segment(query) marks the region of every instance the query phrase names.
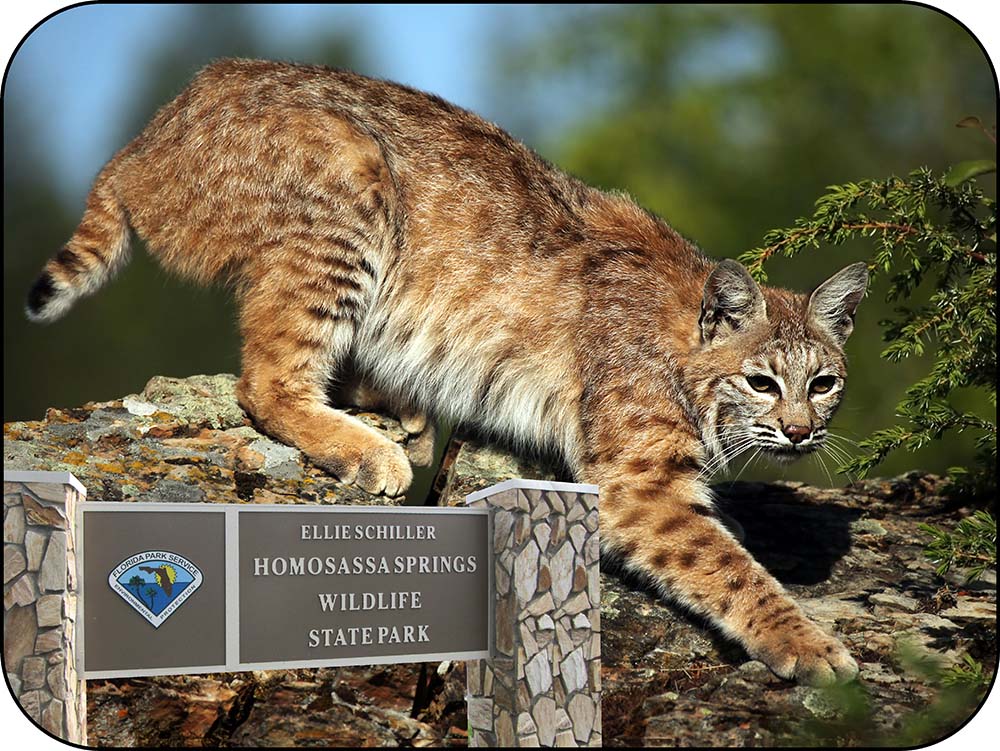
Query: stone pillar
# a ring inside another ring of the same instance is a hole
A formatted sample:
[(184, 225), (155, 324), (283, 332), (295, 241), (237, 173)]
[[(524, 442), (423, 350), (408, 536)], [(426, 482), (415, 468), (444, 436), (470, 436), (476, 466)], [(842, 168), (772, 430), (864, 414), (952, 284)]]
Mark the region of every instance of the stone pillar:
[(510, 480), (470, 495), (465, 499), (468, 505), (493, 509), (495, 644), (492, 659), (467, 662), (469, 746), (602, 746), (601, 707), (599, 535), (596, 486), (542, 481)]
[(8, 681), (19, 704), (32, 719), (54, 735), (77, 744), (86, 744), (86, 705), (84, 681), (77, 677), (74, 637), (76, 617), (77, 578), (73, 532), (76, 504), (85, 500), (86, 490), (70, 473), (4, 471), (4, 658)]

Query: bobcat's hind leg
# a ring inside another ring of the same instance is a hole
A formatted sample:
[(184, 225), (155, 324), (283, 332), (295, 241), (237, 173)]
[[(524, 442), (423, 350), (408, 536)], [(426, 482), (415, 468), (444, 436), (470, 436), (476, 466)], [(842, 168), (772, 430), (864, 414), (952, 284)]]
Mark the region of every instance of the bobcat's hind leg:
[[(413, 466), (428, 466), (432, 463), (436, 436), (435, 424), (426, 414), (411, 407), (395, 408), (401, 426), (409, 435), (406, 445), (406, 452)], [(365, 409), (393, 409), (390, 400), (377, 390), (359, 378), (354, 378), (351, 382), (344, 385), (338, 392), (338, 398), (345, 403)]]
[[(298, 251), (293, 255), (272, 260), (267, 271), (243, 291), (240, 320), (243, 337), (243, 371), (236, 390), (240, 402), (267, 433), (302, 450), (310, 460), (347, 483), (355, 482), (368, 493), (399, 496), (407, 489), (412, 479), (412, 468), (402, 447), (357, 419), (327, 405), (326, 396), (327, 377), (346, 356), (352, 343), (360, 311), (364, 309), (366, 284), (364, 269), (341, 260), (326, 263), (325, 269), (317, 252)], [(320, 265), (319, 270), (301, 262), (307, 258)]]

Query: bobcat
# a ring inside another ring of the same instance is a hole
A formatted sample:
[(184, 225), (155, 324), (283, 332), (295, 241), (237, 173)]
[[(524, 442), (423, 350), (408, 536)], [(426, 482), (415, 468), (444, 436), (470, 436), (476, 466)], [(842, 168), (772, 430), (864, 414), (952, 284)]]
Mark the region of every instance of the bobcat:
[(602, 537), (607, 550), (723, 630), (780, 676), (815, 684), (854, 677), (858, 667), (843, 646), (813, 623), (730, 533), (713, 507), (706, 471), (749, 446), (784, 460), (819, 448), (844, 390), (845, 361), (842, 349), (868, 281), (864, 263), (846, 267), (807, 296), (759, 285), (734, 261), (713, 262), (666, 224), (622, 195), (600, 192), (559, 171), (494, 125), (431, 94), (327, 68), (248, 60), (224, 60), (208, 66), (101, 170), (94, 184), (81, 223), (67, 244), (50, 260), (29, 295), (27, 312), (34, 321), (52, 321), (104, 283), (128, 260), (131, 227), (166, 268), (197, 282), (228, 282), (238, 298), (243, 345), (238, 400), (266, 432), (301, 449), (316, 465), (373, 493), (401, 494), (411, 481), (411, 466), (400, 446), (326, 402), (328, 381), (348, 363), (365, 378), (354, 395), (395, 404), (412, 433), (426, 430), (425, 413), (504, 437), (516, 445), (558, 452), (577, 480), (601, 484)]

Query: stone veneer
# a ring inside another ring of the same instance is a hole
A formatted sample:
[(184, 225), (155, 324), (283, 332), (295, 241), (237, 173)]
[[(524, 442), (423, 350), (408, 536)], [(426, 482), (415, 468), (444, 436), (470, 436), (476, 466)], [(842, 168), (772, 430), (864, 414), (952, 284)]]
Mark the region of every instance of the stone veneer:
[(75, 550), (72, 529), (76, 504), (85, 500), (85, 488), (68, 472), (4, 472), (4, 660), (8, 681), (19, 704), (32, 719), (54, 735), (75, 743), (86, 744), (86, 705), (84, 683), (77, 675), (74, 646), (77, 588)]
[(602, 746), (601, 703), (599, 535), (596, 486), (540, 481), (511, 480), (467, 496), (468, 505), (494, 509), (493, 526), (495, 605), (495, 649), (493, 659), (467, 662), (469, 746)]

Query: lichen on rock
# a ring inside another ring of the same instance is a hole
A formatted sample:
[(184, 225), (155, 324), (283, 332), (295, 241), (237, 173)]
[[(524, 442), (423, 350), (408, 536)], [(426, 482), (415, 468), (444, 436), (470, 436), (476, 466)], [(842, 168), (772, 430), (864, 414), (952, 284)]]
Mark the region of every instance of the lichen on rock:
[[(355, 487), (345, 485), (307, 460), (298, 449), (277, 442), (257, 430), (235, 399), (236, 376), (225, 374), (185, 378), (153, 377), (139, 394), (127, 395), (122, 399), (69, 409), (48, 409), (44, 420), (4, 424), (4, 468), (72, 472), (87, 486), (89, 501), (239, 502), (398, 505), (399, 499), (372, 496)], [(349, 412), (401, 444), (408, 436), (394, 418), (350, 408)]]
[[(898, 660), (903, 642), (946, 666), (968, 654), (992, 670), (996, 657), (996, 578), (993, 569), (968, 587), (959, 577), (939, 577), (923, 553), (920, 522), (951, 526), (960, 516), (943, 496), (940, 479), (913, 472), (902, 477), (824, 489), (793, 483), (736, 483), (716, 486), (721, 507), (744, 527), (748, 550), (770, 570), (821, 626), (840, 635), (861, 666), (861, 685), (870, 697), (872, 732), (888, 733), (929, 708), (938, 689)], [(153, 378), (140, 394), (72, 409), (50, 409), (43, 420), (5, 424), (4, 468), (70, 471), (87, 486), (89, 500), (396, 505), (398, 500), (370, 496), (327, 475), (294, 450), (257, 431), (235, 401), (233, 375)], [(462, 662), (436, 666), (402, 665), (89, 681), (88, 692), (89, 741), (101, 745), (466, 745), (465, 672)], [(700, 621), (607, 564), (601, 578), (602, 728), (606, 745), (788, 745), (813, 721), (830, 721), (830, 707), (821, 694), (779, 679)], [(454, 441), (435, 485), (441, 505), (461, 505), (466, 494), (514, 477), (554, 479), (552, 471), (491, 446)], [(407, 436), (395, 420), (377, 413), (350, 411), (401, 444)], [(6, 619), (22, 619), (33, 642), (34, 608), (20, 607), (12, 594)], [(28, 654), (26, 643), (4, 643), (7, 666)], [(41, 565), (39, 551), (25, 547), (27, 565)]]

